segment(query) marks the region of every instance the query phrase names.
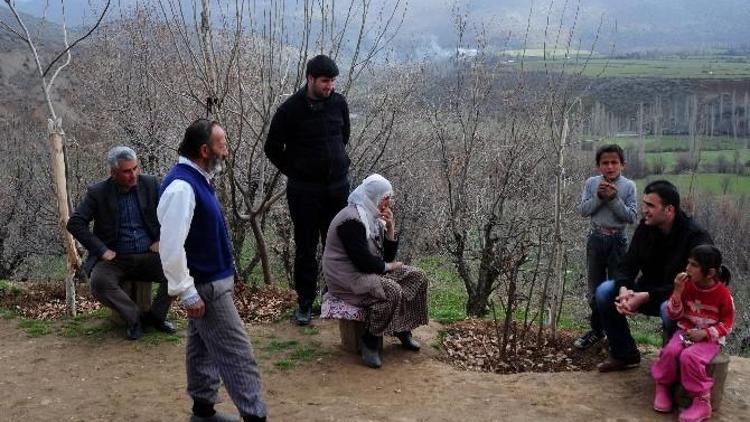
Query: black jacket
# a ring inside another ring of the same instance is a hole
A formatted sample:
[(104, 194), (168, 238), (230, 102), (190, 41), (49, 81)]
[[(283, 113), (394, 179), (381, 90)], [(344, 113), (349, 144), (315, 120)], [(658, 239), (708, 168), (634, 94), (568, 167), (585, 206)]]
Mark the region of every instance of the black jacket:
[(273, 117), (264, 149), (269, 160), (284, 174), (290, 179), (296, 181), (324, 185), (346, 180), (350, 161), (345, 150), (350, 137), (350, 125), (348, 105), (344, 96), (335, 92), (327, 99), (320, 101), (311, 100), (306, 97), (306, 85), (281, 104)]
[[(660, 303), (668, 299), (672, 291), (675, 275), (685, 270), (689, 253), (694, 247), (703, 244), (713, 244), (711, 236), (680, 210), (675, 218), (671, 232), (666, 236), (658, 227), (645, 225), (642, 219), (635, 231), (628, 250), (615, 271), (614, 278), (618, 287), (625, 286), (636, 291), (645, 291), (650, 293), (650, 302), (655, 300)], [(641, 276), (635, 281), (640, 271)]]
[[(114, 250), (117, 245), (119, 225), (118, 194), (118, 187), (112, 177), (89, 186), (83, 201), (77, 207), (67, 223), (67, 229), (89, 252), (83, 267), (88, 275), (106, 248)], [(138, 202), (145, 228), (154, 241), (158, 241), (160, 234), (160, 226), (156, 214), (159, 184), (156, 177), (140, 174), (137, 185)], [(92, 219), (94, 222), (92, 231), (89, 226)]]

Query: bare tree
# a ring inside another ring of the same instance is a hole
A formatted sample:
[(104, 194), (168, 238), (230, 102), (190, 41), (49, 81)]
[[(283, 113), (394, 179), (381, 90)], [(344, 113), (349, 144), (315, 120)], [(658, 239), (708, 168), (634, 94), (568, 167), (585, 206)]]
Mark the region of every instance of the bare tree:
[(65, 228), (70, 212), (70, 206), (67, 183), (65, 157), (63, 141), (64, 132), (62, 126), (62, 120), (56, 112), (51, 96), (51, 91), (60, 72), (71, 63), (71, 49), (94, 32), (100, 24), (108, 9), (111, 0), (108, 0), (97, 21), (85, 34), (70, 43), (68, 39), (68, 33), (65, 22), (65, 0), (60, 0), (63, 19), (61, 30), (63, 36), (64, 48), (44, 67), (36, 43), (23, 19), (19, 14), (13, 0), (4, 0), (15, 19), (16, 24), (0, 21), (0, 28), (10, 32), (27, 45), (34, 60), (49, 114), (48, 127), (47, 125), (53, 184), (58, 206), (58, 224), (66, 255), (66, 262), (67, 274), (65, 283), (66, 287), (66, 301), (69, 314), (76, 315), (75, 294), (75, 273), (80, 268), (81, 260), (72, 237)]

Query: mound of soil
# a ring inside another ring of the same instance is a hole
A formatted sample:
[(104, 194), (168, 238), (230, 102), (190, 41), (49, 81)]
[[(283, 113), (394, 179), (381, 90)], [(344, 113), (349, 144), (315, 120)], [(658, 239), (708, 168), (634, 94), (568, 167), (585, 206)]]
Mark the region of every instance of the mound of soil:
[(573, 347), (573, 343), (580, 333), (559, 329), (554, 337), (550, 330), (542, 330), (540, 342), (537, 338), (537, 330), (534, 326), (527, 332), (523, 332), (521, 325), (514, 322), (510, 327), (505, 353), (502, 353), (501, 340), (502, 322), (498, 326), (494, 321), (480, 320), (468, 320), (455, 323), (447, 327), (446, 334), (441, 341), (446, 353), (442, 358), (454, 366), (463, 369), (506, 374), (528, 372), (555, 372), (591, 370), (607, 356), (604, 344), (586, 351), (581, 351)]

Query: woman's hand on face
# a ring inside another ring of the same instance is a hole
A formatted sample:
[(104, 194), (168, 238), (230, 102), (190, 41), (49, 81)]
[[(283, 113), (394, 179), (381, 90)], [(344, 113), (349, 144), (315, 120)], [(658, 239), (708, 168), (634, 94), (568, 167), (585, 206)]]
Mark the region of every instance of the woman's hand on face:
[(390, 240), (395, 240), (395, 221), (393, 213), (390, 207), (385, 207), (387, 208), (382, 209), (380, 213), (381, 218), (385, 221), (385, 231), (386, 237)]

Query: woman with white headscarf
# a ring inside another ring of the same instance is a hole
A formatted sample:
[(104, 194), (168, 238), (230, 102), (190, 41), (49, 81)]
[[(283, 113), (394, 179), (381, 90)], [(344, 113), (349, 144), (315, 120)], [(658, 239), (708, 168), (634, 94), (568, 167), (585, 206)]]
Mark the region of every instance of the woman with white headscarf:
[(366, 331), (361, 340), (362, 359), (367, 366), (378, 368), (382, 365), (377, 345), (382, 335), (396, 335), (407, 350), (418, 351), (420, 346), (412, 337), (411, 331), (418, 326), (427, 324), (427, 279), (422, 271), (395, 260), (398, 244), (395, 235), (395, 224), (392, 210), (393, 192), (390, 182), (378, 174), (373, 174), (365, 179), (349, 196), (348, 205), (338, 213), (329, 226), (323, 258), (323, 266), (329, 294), (351, 305), (367, 308)]

